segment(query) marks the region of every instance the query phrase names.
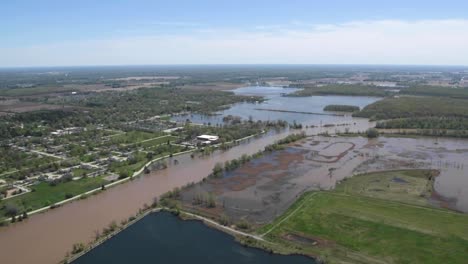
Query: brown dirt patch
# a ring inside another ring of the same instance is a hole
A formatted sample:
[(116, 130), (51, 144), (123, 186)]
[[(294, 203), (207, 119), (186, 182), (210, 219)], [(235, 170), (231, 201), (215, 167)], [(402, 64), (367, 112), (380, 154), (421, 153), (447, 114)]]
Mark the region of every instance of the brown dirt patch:
[(327, 247), (332, 246), (335, 244), (333, 241), (326, 240), (321, 238), (308, 235), (298, 232), (293, 232), (289, 233), (285, 233), (281, 235), (282, 238), (289, 241), (311, 246)]

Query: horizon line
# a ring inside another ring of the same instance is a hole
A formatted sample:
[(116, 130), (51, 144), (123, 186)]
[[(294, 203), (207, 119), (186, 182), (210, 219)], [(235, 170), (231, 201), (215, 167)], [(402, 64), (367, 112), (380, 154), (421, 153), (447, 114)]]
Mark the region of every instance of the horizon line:
[(391, 67), (468, 67), (468, 65), (456, 64), (385, 64), (387, 63), (379, 64), (370, 64), (348, 63), (322, 63), (318, 64), (308, 63), (186, 63), (180, 64), (104, 64), (72, 65), (51, 65), (29, 66), (0, 66), (0, 70), (17, 69), (29, 69), (52, 68), (81, 68), (104, 67), (148, 67), (161, 66), (165, 67), (196, 66), (370, 66), (374, 67), (378, 66)]

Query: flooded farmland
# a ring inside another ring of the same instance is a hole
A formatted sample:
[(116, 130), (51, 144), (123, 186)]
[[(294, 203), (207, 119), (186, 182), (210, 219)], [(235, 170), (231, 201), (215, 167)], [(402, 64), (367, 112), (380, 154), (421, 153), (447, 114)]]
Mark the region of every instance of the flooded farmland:
[[(93, 241), (95, 232), (108, 226), (111, 221), (119, 222), (136, 213), (146, 203), (150, 205), (154, 198), (176, 187), (181, 187), (192, 182), (198, 182), (208, 175), (217, 162), (223, 162), (237, 158), (244, 154), (253, 154), (271, 143), (288, 135), (289, 130), (277, 133), (273, 132), (248, 141), (227, 151), (218, 151), (209, 156), (192, 159), (189, 154), (178, 156), (168, 160), (169, 167), (165, 170), (155, 171), (137, 178), (124, 184), (119, 185), (83, 200), (78, 200), (42, 214), (32, 215), (27, 220), (8, 227), (0, 227), (0, 252), (4, 263), (58, 263), (72, 247), (73, 243)], [(361, 119), (357, 123), (350, 126), (351, 130), (361, 130), (370, 124), (365, 120)], [(328, 129), (332, 132), (334, 128), (315, 128), (309, 129), (309, 133), (315, 133), (322, 132)], [(28, 254), (16, 254), (21, 250), (27, 249)], [(177, 165), (173, 162), (176, 158), (178, 161)]]
[[(434, 195), (426, 202), (437, 206), (444, 207), (468, 213), (468, 199), (466, 199), (468, 190), (468, 175), (464, 171), (465, 164), (468, 157), (468, 150), (459, 147), (468, 144), (467, 140), (441, 139), (437, 140), (426, 138), (413, 139), (409, 138), (388, 138), (370, 139), (359, 137), (312, 137), (291, 145), (283, 150), (271, 153), (247, 163), (243, 166), (231, 172), (227, 172), (222, 178), (211, 178), (182, 192), (181, 198), (186, 208), (190, 210), (200, 210), (207, 214), (217, 215), (224, 214), (233, 220), (248, 219), (251, 223), (262, 224), (266, 223), (285, 212), (297, 198), (306, 191), (313, 190), (330, 190), (340, 181), (355, 174), (377, 171), (405, 169), (433, 169), (440, 170), (440, 175), (436, 178)], [(218, 206), (214, 208), (207, 208), (196, 203), (196, 198), (210, 193), (215, 194)]]
[[(209, 156), (192, 159), (189, 154), (179, 156), (169, 160), (169, 166), (167, 170), (153, 172), (121, 185), (113, 187), (98, 195), (83, 200), (79, 200), (44, 213), (30, 216), (28, 220), (16, 224), (9, 227), (0, 227), (0, 247), (2, 258), (6, 263), (55, 263), (63, 259), (74, 243), (92, 241), (96, 230), (101, 230), (113, 221), (119, 222), (136, 213), (145, 203), (150, 204), (154, 198), (176, 187), (180, 187), (192, 182), (198, 182), (208, 175), (215, 164), (238, 158), (243, 154), (253, 154), (271, 143), (288, 135), (291, 131), (286, 130), (281, 132), (271, 132), (256, 139), (252, 139), (234, 148), (224, 152), (218, 151)], [(354, 118), (347, 116), (328, 121), (325, 123), (338, 125), (328, 127), (320, 126), (307, 129), (307, 134), (314, 134), (326, 132), (333, 133), (348, 129), (352, 132), (364, 131), (372, 125), (367, 119)], [(28, 249), (28, 254), (15, 254), (24, 248)], [(301, 114), (308, 118), (316, 118), (313, 115)], [(275, 96), (280, 97), (279, 92), (275, 91)], [(270, 112), (275, 116), (279, 112)], [(178, 159), (177, 165), (172, 161)], [(318, 116), (323, 118), (329, 116)]]
[[(433, 168), (442, 170), (435, 183), (436, 194), (433, 203), (468, 212), (468, 178), (464, 171), (465, 161), (468, 154), (466, 148), (468, 141), (453, 139), (438, 139), (380, 138), (376, 140), (354, 137), (345, 138), (321, 137), (313, 137), (282, 151), (252, 162), (219, 182), (199, 186), (204, 190), (216, 191), (219, 204), (225, 200), (227, 213), (231, 214), (234, 218), (246, 216), (259, 223), (269, 220), (283, 211), (305, 190), (326, 189), (333, 188), (338, 181), (353, 174), (376, 170), (410, 168)], [(27, 220), (8, 227), (0, 227), (0, 254), (4, 263), (58, 263), (70, 249), (74, 243), (93, 241), (95, 230), (101, 230), (112, 221), (119, 222), (136, 213), (145, 203), (150, 204), (154, 198), (176, 187), (180, 187), (192, 182), (198, 182), (208, 175), (216, 163), (235, 159), (244, 154), (253, 154), (275, 141), (288, 135), (292, 131), (284, 131), (276, 133), (272, 132), (244, 143), (227, 151), (217, 151), (209, 156), (191, 158), (189, 154), (169, 159), (167, 170), (154, 171), (121, 185), (109, 189), (98, 195), (70, 203), (42, 214), (34, 215)], [(293, 115), (286, 120), (301, 122), (300, 115), (308, 123), (318, 125), (336, 123), (336, 126), (326, 127), (322, 126), (306, 129), (307, 134), (314, 135), (328, 131), (332, 133), (349, 129), (350, 132), (364, 131), (374, 125), (365, 119), (347, 117), (288, 113)], [(281, 112), (257, 111), (263, 114), (272, 114), (265, 119), (276, 118)], [(312, 112), (315, 103), (309, 102), (310, 107), (308, 111)], [(288, 102), (285, 107), (294, 107), (295, 103)], [(186, 202), (191, 205), (190, 197), (187, 193)], [(357, 103), (341, 100), (342, 103), (353, 104)], [(26, 250), (28, 254), (17, 254)], [(294, 99), (307, 100), (303, 98), (290, 98)], [(361, 106), (369, 102), (363, 102)]]
[[(224, 198), (228, 207), (227, 212), (236, 217), (249, 216), (253, 221), (264, 222), (279, 214), (288, 207), (300, 193), (308, 189), (330, 189), (340, 180), (353, 174), (377, 170), (411, 168), (432, 168), (441, 170), (441, 174), (436, 178), (435, 189), (439, 197), (434, 197), (434, 203), (467, 212), (467, 203), (468, 177), (464, 171), (468, 154), (467, 145), (468, 141), (455, 139), (407, 138), (381, 138), (373, 140), (357, 137), (312, 137), (283, 151), (267, 156), (255, 161), (223, 180), (231, 184), (216, 187), (220, 204)], [(198, 182), (209, 174), (215, 164), (238, 158), (243, 154), (253, 154), (278, 139), (284, 137), (291, 132), (285, 131), (280, 133), (271, 133), (245, 143), (226, 151), (217, 151), (210, 156), (191, 158), (189, 154), (172, 158), (178, 160), (178, 166), (170, 161), (168, 169), (153, 172), (107, 190), (103, 193), (70, 203), (42, 214), (34, 215), (27, 220), (8, 227), (0, 227), (0, 246), (2, 258), (5, 263), (55, 263), (61, 260), (74, 243), (92, 241), (96, 230), (101, 230), (112, 221), (119, 222), (133, 214), (146, 203), (150, 204), (153, 198), (176, 187), (180, 187), (192, 182)], [(370, 124), (363, 120), (355, 125), (349, 125), (351, 131), (361, 131)], [(308, 129), (308, 134), (314, 134), (328, 130), (332, 132), (335, 128), (321, 128)], [(262, 174), (257, 177), (252, 175), (262, 165)], [(200, 187), (214, 190), (215, 185), (211, 183)], [(21, 250), (26, 250), (29, 254), (16, 254)], [(282, 171), (274, 172), (276, 166), (281, 166)], [(242, 177), (254, 179), (243, 181)], [(276, 202), (278, 210), (272, 209)], [(287, 163), (277, 161), (284, 158)], [(189, 197), (186, 202), (191, 205)]]
[(135, 224), (73, 262), (77, 264), (84, 263), (112, 263), (116, 264), (125, 263), (237, 263), (263, 263), (268, 264), (283, 263), (312, 264), (316, 262), (312, 259), (304, 256), (293, 255), (289, 256), (271, 254), (262, 250), (243, 246), (235, 241), (233, 237), (215, 229), (210, 228), (198, 221), (185, 221), (166, 212), (149, 214)]

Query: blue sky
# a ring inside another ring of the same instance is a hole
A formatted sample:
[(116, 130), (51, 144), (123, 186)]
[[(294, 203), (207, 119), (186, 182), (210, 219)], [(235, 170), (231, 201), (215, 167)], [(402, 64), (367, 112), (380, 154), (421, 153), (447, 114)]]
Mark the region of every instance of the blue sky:
[[(461, 49), (468, 39), (459, 35), (468, 34), (468, 1), (400, 1), (340, 1), (336, 0), (320, 1), (304, 0), (260, 1), (202, 1), (121, 1), (117, 0), (43, 1), (6, 0), (1, 2), (0, 33), (2, 40), (0, 44), (0, 66), (104, 65), (117, 64), (240, 63), (288, 63), (401, 64), (468, 64), (468, 53)], [(428, 48), (422, 40), (435, 42)], [(343, 44), (349, 41), (351, 50), (344, 52), (347, 47)], [(401, 42), (409, 42), (408, 46), (401, 46)], [(431, 59), (426, 57), (435, 53), (435, 58)], [(443, 43), (440, 39), (453, 43)]]

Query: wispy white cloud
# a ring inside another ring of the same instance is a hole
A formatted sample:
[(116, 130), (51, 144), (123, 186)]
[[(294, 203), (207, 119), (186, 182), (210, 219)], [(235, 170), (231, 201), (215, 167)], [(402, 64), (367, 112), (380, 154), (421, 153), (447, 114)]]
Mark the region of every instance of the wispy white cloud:
[(155, 64), (246, 63), (300, 63), (323, 64), (419, 64), (454, 65), (468, 65), (468, 20), (454, 19), (452, 20), (425, 20), (413, 21), (393, 20), (355, 21), (339, 24), (310, 24), (294, 21), (287, 26), (263, 27), (254, 25), (252, 30), (195, 27), (190, 33), (132, 37), (124, 37), (68, 43), (57, 43), (53, 45), (43, 45), (5, 49), (0, 48), (1, 66), (52, 65)]

